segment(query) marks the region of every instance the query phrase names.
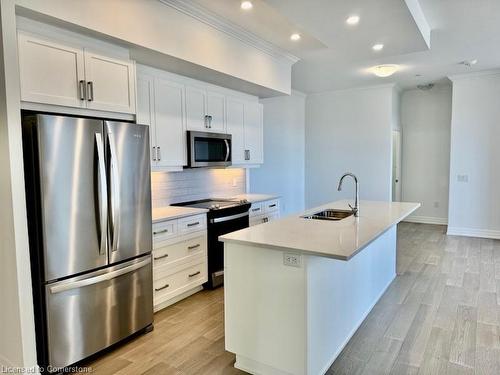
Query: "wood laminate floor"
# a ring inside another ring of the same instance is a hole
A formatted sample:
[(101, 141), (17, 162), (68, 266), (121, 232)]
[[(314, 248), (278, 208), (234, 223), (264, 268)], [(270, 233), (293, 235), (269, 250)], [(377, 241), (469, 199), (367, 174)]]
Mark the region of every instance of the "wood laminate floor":
[[(388, 289), (329, 370), (327, 374), (500, 374), (500, 241), (461, 237), (445, 236), (445, 226), (402, 223), (398, 229), (398, 269), (401, 273)], [(160, 312), (155, 315), (155, 330), (128, 343), (89, 364), (96, 374), (148, 374), (244, 374), (234, 368), (234, 355), (224, 350), (223, 304), (223, 288), (210, 292), (201, 292)]]

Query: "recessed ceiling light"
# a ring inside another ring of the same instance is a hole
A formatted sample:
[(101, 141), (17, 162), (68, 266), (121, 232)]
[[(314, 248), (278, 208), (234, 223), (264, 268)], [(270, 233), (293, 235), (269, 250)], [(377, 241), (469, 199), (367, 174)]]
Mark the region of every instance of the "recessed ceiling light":
[(384, 48), (384, 44), (376, 44), (372, 46), (372, 49), (375, 51), (380, 51)]
[(297, 33), (293, 33), (290, 37), (291, 40), (293, 41), (297, 41), (301, 39), (301, 35)]
[(346, 20), (346, 23), (350, 25), (357, 25), (359, 23), (360, 19), (360, 17), (356, 15), (351, 15), (353, 16), (349, 16)]
[(253, 5), (250, 1), (242, 1), (241, 4), (241, 8), (244, 10), (248, 10), (252, 9)]
[(372, 73), (379, 77), (388, 77), (394, 74), (398, 69), (398, 65), (390, 64), (384, 64), (386, 65), (382, 65), (376, 66), (371, 68)]

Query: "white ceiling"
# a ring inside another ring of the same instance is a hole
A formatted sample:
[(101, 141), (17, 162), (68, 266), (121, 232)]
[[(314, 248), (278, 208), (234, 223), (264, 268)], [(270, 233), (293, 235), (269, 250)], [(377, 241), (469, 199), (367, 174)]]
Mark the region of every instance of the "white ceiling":
[[(308, 93), (396, 82), (404, 88), (424, 83), (439, 81), (451, 75), (500, 67), (500, 0), (418, 0), (428, 24), (432, 30), (430, 51), (425, 43), (406, 5), (404, 0), (253, 0), (254, 8), (249, 11), (240, 10), (240, 0), (192, 0), (283, 49), (287, 50), (302, 59), (294, 65), (292, 84), (295, 89)], [(371, 67), (383, 63), (401, 64), (401, 70), (390, 78), (377, 78), (366, 70)], [(357, 14), (362, 18), (356, 27), (346, 25), (345, 20), (350, 14)], [(478, 59), (479, 63), (470, 69), (460, 64), (461, 60)], [(303, 37), (297, 44), (290, 41), (288, 36), (293, 32), (300, 32)], [(379, 54), (370, 49), (374, 43), (384, 43), (384, 48)]]

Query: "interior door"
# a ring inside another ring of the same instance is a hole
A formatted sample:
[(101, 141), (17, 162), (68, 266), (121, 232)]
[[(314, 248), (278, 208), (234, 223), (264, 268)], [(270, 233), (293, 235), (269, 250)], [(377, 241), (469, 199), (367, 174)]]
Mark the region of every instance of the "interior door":
[(245, 147), (247, 154), (245, 160), (251, 164), (263, 163), (263, 134), (262, 105), (259, 103), (245, 103), (245, 125), (244, 129), (245, 133)]
[(86, 107), (84, 91), (85, 87), (83, 49), (51, 42), (22, 33), (18, 34), (21, 100), (25, 101), (75, 107)]
[(186, 148), (187, 144), (184, 124), (183, 107), (183, 85), (161, 79), (156, 79), (155, 84), (155, 124), (157, 155), (157, 161), (156, 165), (160, 167), (181, 166), (186, 165)]
[(226, 111), (227, 121), (227, 133), (232, 135), (232, 160), (233, 164), (241, 164), (245, 162), (245, 153), (244, 124), (244, 103), (237, 100), (228, 98), (227, 101)]
[(22, 120), (36, 122), (38, 141), (40, 188), (44, 259), (46, 281), (62, 278), (93, 269), (107, 264), (106, 243), (106, 225), (107, 209), (103, 122), (98, 120), (46, 115), (38, 115)]
[(125, 113), (135, 113), (135, 79), (134, 66), (132, 62), (127, 60), (122, 60), (85, 51), (85, 72), (87, 83), (86, 91), (87, 93), (87, 108), (92, 109)]
[(105, 121), (107, 160), (109, 211), (109, 260), (111, 264), (152, 252), (151, 187), (149, 137), (149, 126), (139, 124)]

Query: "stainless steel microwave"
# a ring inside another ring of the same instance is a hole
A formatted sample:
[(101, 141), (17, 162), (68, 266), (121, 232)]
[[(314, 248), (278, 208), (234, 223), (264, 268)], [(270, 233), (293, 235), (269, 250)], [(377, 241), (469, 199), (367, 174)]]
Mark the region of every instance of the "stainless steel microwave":
[(188, 167), (192, 168), (205, 167), (225, 167), (231, 165), (232, 136), (229, 134), (213, 133), (205, 132), (187, 131), (188, 147)]

